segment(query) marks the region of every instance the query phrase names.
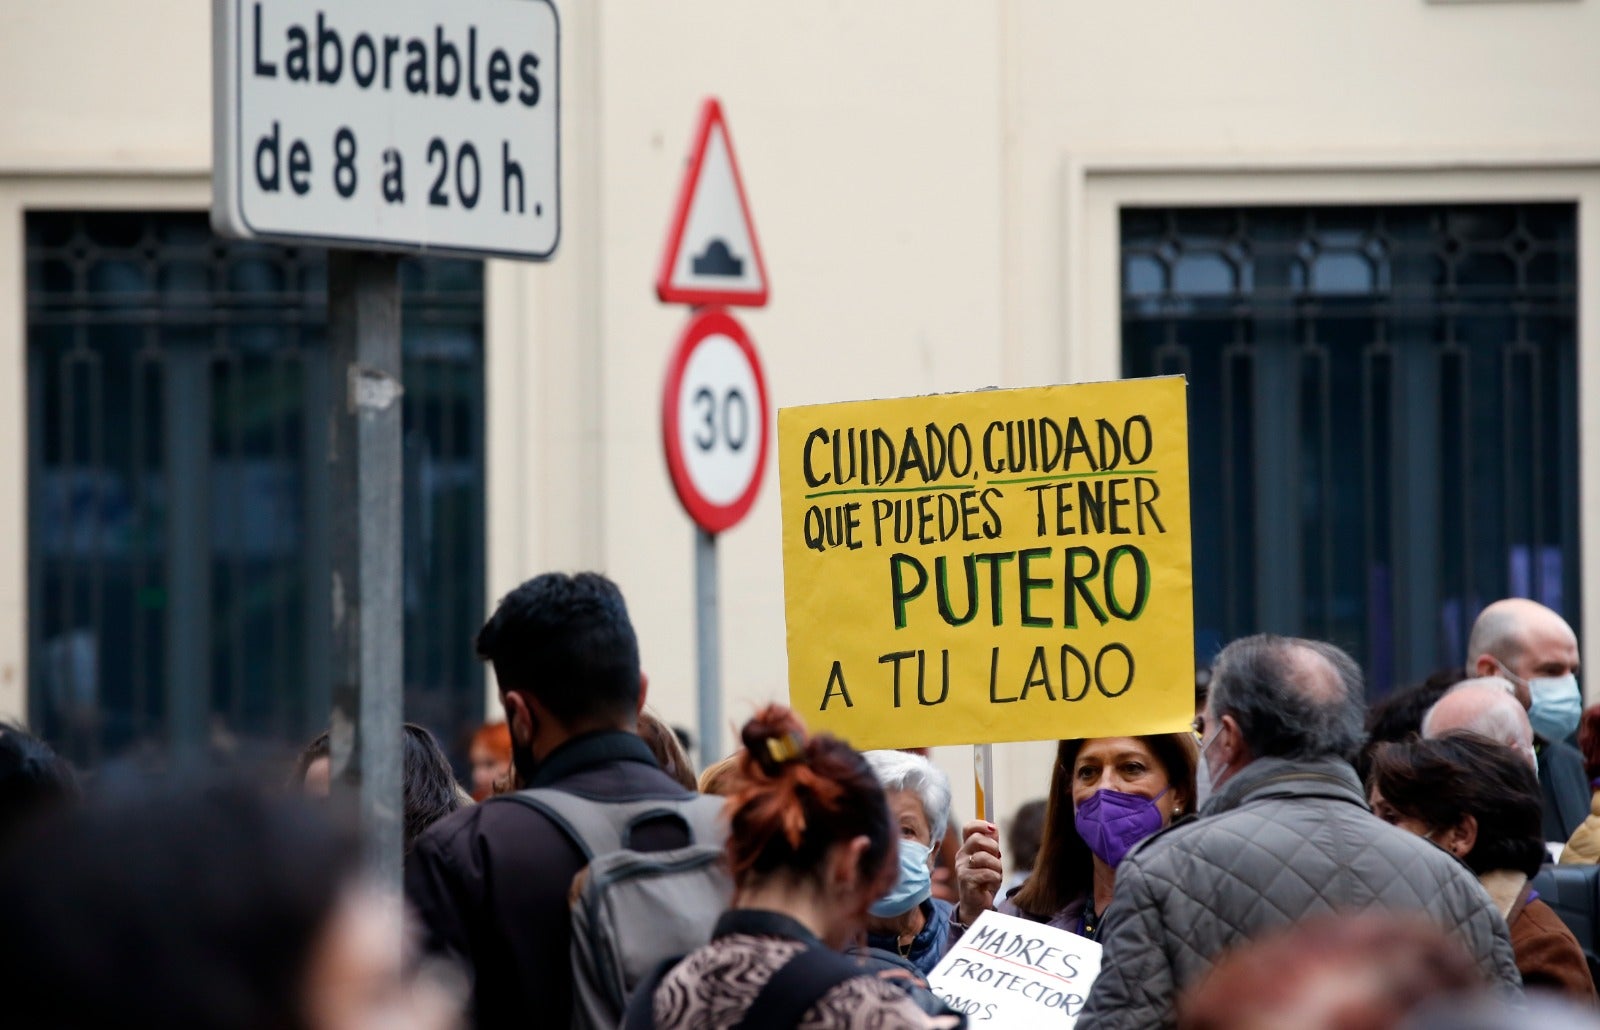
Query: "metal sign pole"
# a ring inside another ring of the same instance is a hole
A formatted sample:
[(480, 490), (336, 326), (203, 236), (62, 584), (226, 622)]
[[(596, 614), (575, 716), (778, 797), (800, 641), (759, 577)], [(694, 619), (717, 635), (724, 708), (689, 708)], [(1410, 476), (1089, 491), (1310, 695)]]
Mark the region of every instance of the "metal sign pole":
[(698, 736), (701, 767), (705, 767), (721, 758), (720, 729), (721, 724), (719, 610), (717, 575), (716, 535), (697, 526), (695, 530), (695, 564), (698, 703)]
[(401, 749), (403, 652), (402, 621), (402, 461), (400, 299), (397, 257), (373, 252), (335, 250), (329, 254), (330, 347), (334, 405), (329, 414), (329, 452), (332, 486), (332, 563), (333, 709), (331, 715), (332, 775), (337, 784), (357, 791), (369, 873), (383, 886), (399, 892), (402, 882), (402, 808)]

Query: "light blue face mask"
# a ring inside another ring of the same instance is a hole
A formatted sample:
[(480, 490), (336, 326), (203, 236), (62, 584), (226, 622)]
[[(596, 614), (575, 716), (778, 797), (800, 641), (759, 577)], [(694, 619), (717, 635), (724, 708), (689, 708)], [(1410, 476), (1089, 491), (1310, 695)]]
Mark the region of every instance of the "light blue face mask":
[(902, 838), (899, 843), (899, 878), (891, 890), (869, 907), (870, 915), (881, 918), (890, 918), (904, 914), (919, 905), (931, 895), (931, 872), (928, 860), (932, 848), (917, 841)]
[(1532, 704), (1528, 714), (1533, 730), (1548, 741), (1563, 741), (1577, 729), (1582, 716), (1583, 704), (1575, 674), (1569, 672), (1561, 677), (1534, 678), (1527, 680)]

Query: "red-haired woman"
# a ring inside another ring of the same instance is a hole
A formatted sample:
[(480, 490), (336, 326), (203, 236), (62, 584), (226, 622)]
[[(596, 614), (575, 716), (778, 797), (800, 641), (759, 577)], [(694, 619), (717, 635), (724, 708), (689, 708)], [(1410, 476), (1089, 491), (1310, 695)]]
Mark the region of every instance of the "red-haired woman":
[(510, 733), (507, 724), (503, 721), (482, 724), (473, 735), (469, 748), (469, 756), (472, 773), (472, 800), (482, 802), (495, 793), (496, 784), (508, 780), (512, 762)]
[(884, 791), (861, 755), (829, 735), (808, 738), (799, 720), (790, 709), (775, 705), (764, 709), (742, 729), (743, 744), (726, 809), (730, 833), (726, 851), (735, 886), (733, 905), (718, 921), (711, 943), (688, 955), (663, 979), (651, 998), (656, 1028), (725, 1028), (739, 1025), (890, 1030), (955, 1025), (955, 1021), (925, 1015), (899, 986), (870, 974), (838, 951), (863, 931), (870, 907), (897, 877), (896, 833), (892, 827)]
[[(1112, 898), (1116, 866), (1135, 844), (1164, 827), (1195, 804), (1197, 749), (1192, 733), (1060, 741), (1053, 771), (1040, 846), (1029, 879), (999, 902), (998, 910), (1097, 939), (1101, 918)], [(986, 909), (993, 907), (1003, 879), (997, 830), (992, 823), (971, 820), (964, 828), (964, 842), (956, 860), (960, 901), (950, 931), (955, 938)]]

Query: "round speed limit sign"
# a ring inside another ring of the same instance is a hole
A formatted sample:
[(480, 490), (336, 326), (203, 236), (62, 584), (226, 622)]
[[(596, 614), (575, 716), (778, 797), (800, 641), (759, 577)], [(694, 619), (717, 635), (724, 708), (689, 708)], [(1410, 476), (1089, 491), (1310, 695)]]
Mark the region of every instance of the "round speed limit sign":
[(713, 309), (694, 315), (679, 341), (668, 370), (663, 395), (662, 424), (666, 463), (678, 498), (693, 520), (710, 534), (731, 528), (747, 514), (758, 491), (768, 452), (770, 413), (760, 361), (746, 332), (726, 311)]

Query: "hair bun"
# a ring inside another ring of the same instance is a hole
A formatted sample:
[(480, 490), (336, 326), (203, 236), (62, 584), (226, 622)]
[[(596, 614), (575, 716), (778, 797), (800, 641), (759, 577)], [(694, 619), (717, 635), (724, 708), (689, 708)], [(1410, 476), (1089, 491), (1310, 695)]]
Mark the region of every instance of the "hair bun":
[(761, 709), (743, 728), (741, 738), (748, 753), (768, 776), (777, 776), (786, 764), (805, 761), (807, 754), (807, 738), (804, 725), (793, 711), (785, 706), (774, 704)]

